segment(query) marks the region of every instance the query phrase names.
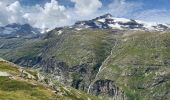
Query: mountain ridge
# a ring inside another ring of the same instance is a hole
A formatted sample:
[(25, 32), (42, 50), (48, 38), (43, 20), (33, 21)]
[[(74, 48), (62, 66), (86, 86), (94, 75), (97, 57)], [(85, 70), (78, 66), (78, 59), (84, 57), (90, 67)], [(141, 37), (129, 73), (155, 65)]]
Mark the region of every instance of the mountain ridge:
[(93, 28), (106, 29), (108, 28), (122, 30), (136, 30), (153, 31), (164, 31), (168, 29), (169, 27), (169, 25), (167, 24), (162, 24), (150, 23), (142, 21), (130, 19), (122, 18), (116, 18), (112, 16), (112, 15), (108, 13), (108, 14), (103, 15), (95, 18), (91, 20), (81, 21), (76, 22), (74, 26), (80, 28)]
[[(68, 27), (69, 28), (74, 28), (78, 30), (89, 28), (100, 29), (106, 29), (129, 30), (135, 30), (152, 31), (164, 31), (170, 28), (170, 24), (158, 23), (147, 22), (139, 20), (130, 19), (124, 18), (113, 17), (110, 13), (106, 13), (108, 14), (105, 14), (90, 20), (79, 21), (75, 22), (75, 24), (68, 26), (59, 27), (53, 28), (56, 29), (60, 29)], [(0, 29), (0, 36), (3, 36), (11, 34), (15, 37), (26, 35), (33, 34), (33, 35), (38, 34), (48, 33), (50, 31), (54, 29), (45, 28), (43, 29), (38, 28), (34, 28), (34, 27), (26, 23), (27, 24), (22, 24), (12, 23), (14, 24), (9, 24), (5, 26), (1, 26)]]
[(12, 23), (14, 24), (9, 24), (5, 26), (0, 27), (0, 36), (3, 37), (13, 37), (17, 38), (18, 37), (36, 37), (41, 34), (40, 33), (40, 32), (38, 28), (35, 28), (28, 24), (22, 24)]

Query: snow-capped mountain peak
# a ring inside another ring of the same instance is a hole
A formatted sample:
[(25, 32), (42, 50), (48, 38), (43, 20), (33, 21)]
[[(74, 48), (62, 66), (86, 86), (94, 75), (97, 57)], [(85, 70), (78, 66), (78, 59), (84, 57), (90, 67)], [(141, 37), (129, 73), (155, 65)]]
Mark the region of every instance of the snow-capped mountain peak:
[(95, 19), (84, 21), (80, 21), (76, 22), (74, 26), (80, 28), (96, 28), (105, 29), (109, 28), (113, 29), (126, 30), (139, 30), (156, 31), (163, 31), (169, 28), (170, 26), (166, 24), (162, 24), (150, 23), (137, 20), (122, 18), (115, 18), (110, 14), (106, 14), (101, 16), (95, 18)]
[(113, 16), (109, 13), (106, 14), (95, 18), (98, 19), (103, 19), (112, 18)]

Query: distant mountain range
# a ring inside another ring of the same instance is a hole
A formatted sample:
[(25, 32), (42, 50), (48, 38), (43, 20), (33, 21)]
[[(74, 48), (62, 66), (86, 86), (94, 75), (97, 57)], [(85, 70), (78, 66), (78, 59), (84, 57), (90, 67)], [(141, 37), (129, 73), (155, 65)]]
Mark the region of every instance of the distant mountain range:
[(12, 24), (10, 24), (3, 27), (0, 27), (0, 36), (3, 37), (34, 37), (38, 35), (39, 33), (40, 35), (40, 32), (38, 28), (35, 28), (28, 24), (22, 24), (24, 25), (14, 23)]
[[(110, 14), (106, 14), (95, 18), (91, 20), (81, 21), (76, 22), (74, 25), (70, 26), (70, 28), (73, 28), (79, 30), (88, 28), (101, 29), (109, 29), (126, 30), (136, 30), (153, 31), (163, 31), (167, 30), (170, 26), (169, 24), (163, 24), (149, 23), (137, 20), (122, 18), (115, 18)], [(49, 29), (44, 30), (38, 29), (40, 28), (35, 28), (28, 24), (22, 24), (24, 25), (14, 23), (13, 24), (5, 25), (7, 26), (0, 27), (0, 36), (10, 37), (33, 37), (37, 36), (41, 33), (44, 33), (50, 31)], [(65, 27), (59, 27), (61, 28), (56, 28), (58, 29), (62, 29)]]

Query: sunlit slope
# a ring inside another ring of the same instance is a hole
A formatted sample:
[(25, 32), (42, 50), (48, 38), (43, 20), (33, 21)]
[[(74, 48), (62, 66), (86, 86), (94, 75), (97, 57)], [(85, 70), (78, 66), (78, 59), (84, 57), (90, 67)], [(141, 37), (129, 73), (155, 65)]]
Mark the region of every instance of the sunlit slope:
[(71, 86), (77, 89), (81, 90), (98, 95), (105, 96), (111, 98), (122, 98), (131, 100), (136, 99), (145, 100), (149, 99), (153, 100), (162, 99), (169, 99), (170, 79), (170, 31), (162, 32), (156, 32), (132, 31), (126, 31), (103, 29), (86, 29), (80, 30), (65, 28), (60, 30), (60, 31), (56, 29), (44, 35), (42, 38), (31, 41), (25, 42), (21, 45), (13, 49), (0, 53), (2, 57), (20, 65), (32, 67), (39, 70), (50, 78), (54, 80), (58, 80), (67, 86)]
[[(110, 52), (111, 49), (114, 44), (115, 38), (114, 32), (110, 30), (100, 30), (86, 29), (78, 31), (73, 29), (63, 29), (61, 34), (58, 34), (58, 30), (54, 30), (45, 35), (43, 38), (35, 40), (29, 41), (20, 46), (9, 51), (5, 53), (1, 53), (1, 55), (5, 58), (12, 61), (22, 65), (28, 65), (26, 66), (36, 65), (36, 63), (40, 63), (38, 61), (42, 58), (44, 59), (52, 57), (57, 59), (58, 60), (65, 62), (71, 67), (77, 65), (81, 63), (101, 63), (107, 56)], [(28, 63), (27, 59), (31, 61)]]
[(100, 99), (94, 96), (88, 95), (87, 94), (82, 92), (65, 86), (57, 82), (56, 81), (53, 85), (55, 86), (49, 86), (48, 81), (48, 79), (39, 79), (39, 77), (43, 77), (38, 75), (37, 72), (30, 69), (22, 69), (12, 63), (5, 61), (1, 59), (0, 62), (0, 99), (5, 100), (21, 100), (19, 99), (26, 100), (67, 100), (65, 99), (74, 100), (85, 100), (89, 99), (93, 100), (97, 100)]
[(98, 69), (102, 63), (110, 53), (111, 50), (114, 45), (117, 38), (116, 32), (112, 32), (112, 30), (107, 30), (89, 29), (79, 30), (67, 28), (66, 29), (62, 29), (62, 33), (61, 31), (60, 35), (58, 30), (54, 30), (48, 33), (42, 38), (38, 40), (25, 43), (24, 44), (24, 45), (11, 50), (5, 53), (2, 53), (4, 59), (6, 59), (20, 65), (24, 66), (35, 67), (39, 67), (44, 72), (50, 73), (53, 77), (58, 76), (60, 77), (60, 81), (64, 81), (67, 85), (72, 86), (75, 88), (87, 91), (88, 86), (93, 79), (98, 70)]
[[(95, 81), (100, 80), (110, 80), (115, 82), (116, 86), (117, 86), (122, 90), (129, 100), (160, 100), (160, 99), (164, 100), (168, 100), (170, 96), (170, 32), (137, 32), (133, 33), (129, 33), (125, 35), (122, 36), (122, 42), (118, 44), (113, 48), (112, 53), (110, 57), (103, 66), (97, 76), (95, 80)], [(102, 95), (102, 93), (100, 94), (98, 95)]]

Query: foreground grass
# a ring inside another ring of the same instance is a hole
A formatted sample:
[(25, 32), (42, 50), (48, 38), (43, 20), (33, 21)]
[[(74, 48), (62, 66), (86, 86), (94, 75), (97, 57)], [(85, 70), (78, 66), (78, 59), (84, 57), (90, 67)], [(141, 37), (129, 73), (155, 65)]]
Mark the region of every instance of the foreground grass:
[(8, 77), (0, 77), (0, 99), (5, 100), (18, 100), (22, 98), (22, 100), (53, 100), (54, 97), (55, 99), (55, 94), (51, 91), (40, 85), (35, 85), (22, 81), (17, 80), (13, 80)]
[[(23, 74), (26, 76), (22, 77), (21, 78), (21, 73), (22, 71), (15, 65), (6, 61), (0, 61), (0, 72), (5, 72), (9, 74), (9, 76), (0, 76), (0, 100), (89, 100), (87, 99), (94, 100), (99, 100), (99, 98), (87, 94), (83, 92), (69, 87), (64, 87), (66, 86), (59, 84), (61, 83), (55, 84), (55, 89), (51, 88), (46, 84), (42, 81), (42, 83), (37, 82), (38, 79), (37, 72), (33, 70), (29, 69), (24, 69), (25, 73)], [(33, 76), (37, 78), (28, 78), (28, 75), (32, 75)]]

